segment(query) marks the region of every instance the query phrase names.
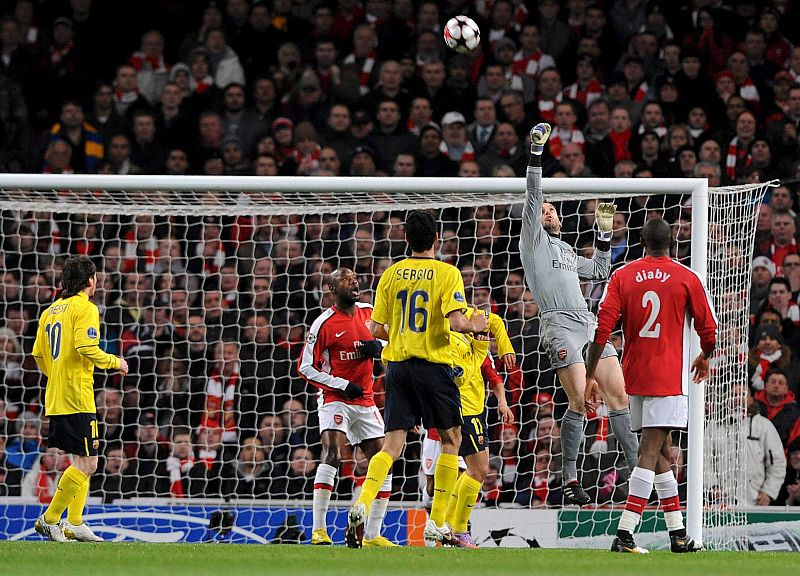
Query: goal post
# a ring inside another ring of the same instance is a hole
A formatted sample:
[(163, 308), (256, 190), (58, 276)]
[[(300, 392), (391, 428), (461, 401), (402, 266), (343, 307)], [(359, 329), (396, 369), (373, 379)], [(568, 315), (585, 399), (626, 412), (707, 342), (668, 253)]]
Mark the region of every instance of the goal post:
[[(486, 271), (507, 273), (516, 256), (515, 239), (519, 218), (513, 207), (524, 201), (525, 178), (425, 178), (193, 176), (130, 176), (1, 174), (0, 179), (0, 205), (3, 240), (23, 214), (51, 213), (65, 218), (83, 214), (134, 220), (136, 216), (173, 217), (250, 217), (269, 216), (298, 217), (301, 226), (308, 215), (331, 216), (334, 220), (350, 214), (367, 214), (362, 221), (357, 216), (345, 223), (350, 232), (377, 214), (385, 215), (417, 208), (428, 208), (452, 215), (467, 208), (469, 223), (450, 219), (442, 225), (457, 233), (465, 246), (471, 246), (470, 259), (477, 255), (480, 238), (475, 212), (484, 209), (503, 222), (503, 242), (488, 245), (503, 246), (503, 269)], [(579, 207), (583, 201), (618, 199), (631, 206), (625, 221), (644, 223), (649, 210), (666, 211), (676, 215), (687, 209), (685, 199), (691, 201), (691, 266), (706, 282), (718, 308), (727, 292), (736, 291), (742, 299), (738, 307), (721, 315), (721, 321), (736, 324), (738, 342), (727, 343), (740, 348), (747, 343), (747, 300), (756, 216), (768, 184), (709, 189), (706, 180), (693, 178), (653, 179), (547, 178), (542, 182), (546, 199), (571, 208), (561, 216), (577, 223), (584, 215)], [(742, 525), (745, 517), (725, 512), (724, 519), (704, 512), (704, 464), (709, 462), (703, 450), (704, 422), (725, 412), (724, 406), (707, 410), (704, 384), (690, 387), (687, 483), (687, 533), (717, 548), (736, 547), (741, 536), (725, 526)], [(719, 254), (731, 249), (746, 265), (728, 269)], [(746, 373), (735, 367), (735, 358), (729, 358), (725, 376), (745, 382)], [(664, 198), (657, 207), (633, 203), (632, 198), (646, 196)], [(737, 441), (729, 454), (739, 475), (747, 459), (736, 453)], [(527, 414), (537, 422), (538, 408), (519, 402), (520, 414)], [(330, 238), (332, 253), (342, 249), (348, 238)], [(616, 498), (596, 505), (619, 504), (619, 487), (611, 486)], [(709, 399), (720, 404), (728, 401), (726, 394), (713, 394)], [(22, 268), (18, 271), (25, 276), (39, 271)], [(529, 449), (519, 443), (517, 457)], [(699, 341), (694, 337), (694, 355), (699, 351)], [(553, 475), (558, 473), (558, 464), (551, 465)], [(722, 382), (728, 390), (733, 381)], [(739, 493), (738, 483), (730, 491)], [(718, 245), (730, 240), (730, 246)]]

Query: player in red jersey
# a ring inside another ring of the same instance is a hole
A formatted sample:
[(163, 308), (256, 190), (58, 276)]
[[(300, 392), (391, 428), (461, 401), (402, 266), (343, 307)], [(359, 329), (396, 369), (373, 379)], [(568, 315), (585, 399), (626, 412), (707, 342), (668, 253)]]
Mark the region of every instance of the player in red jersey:
[[(373, 306), (359, 301), (359, 287), (357, 275), (348, 268), (339, 268), (329, 276), (328, 286), (335, 299), (335, 304), (323, 312), (311, 326), (299, 362), (299, 371), (303, 378), (318, 388), (319, 416), (322, 445), (321, 463), (317, 469), (314, 487), (312, 544), (332, 544), (327, 532), (326, 516), (345, 442), (359, 446), (368, 459), (383, 448), (384, 421), (373, 399), (373, 358), (381, 358), (382, 342), (373, 338), (368, 327)], [(388, 475), (366, 521), (363, 546), (396, 546), (380, 534), (381, 526), (386, 512), (393, 479)]]
[[(608, 337), (621, 317), (625, 346), (622, 364), (630, 406), (632, 431), (641, 431), (638, 464), (629, 478), (629, 494), (611, 551), (647, 553), (633, 541), (633, 533), (641, 518), (641, 512), (648, 501), (654, 485), (663, 509), (673, 552), (693, 552), (701, 549), (686, 533), (680, 508), (677, 481), (670, 467), (671, 430), (688, 428), (688, 382), (691, 368), (695, 384), (708, 375), (708, 360), (716, 344), (717, 323), (710, 297), (698, 275), (691, 269), (669, 258), (671, 231), (667, 222), (659, 217), (645, 224), (640, 237), (647, 255), (620, 268), (612, 274), (599, 308), (597, 330), (588, 352), (586, 394), (587, 405), (593, 406), (598, 400), (595, 370)], [(702, 352), (689, 365), (689, 320), (694, 320), (694, 326), (700, 338)]]

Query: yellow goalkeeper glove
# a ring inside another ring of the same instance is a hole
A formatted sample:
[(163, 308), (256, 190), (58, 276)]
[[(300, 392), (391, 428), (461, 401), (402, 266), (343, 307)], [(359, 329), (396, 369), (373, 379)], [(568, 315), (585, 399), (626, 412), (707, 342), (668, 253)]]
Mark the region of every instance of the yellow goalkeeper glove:
[(603, 240), (610, 240), (612, 229), (613, 231), (613, 221), (617, 206), (612, 203), (598, 203), (595, 213), (595, 218), (598, 228), (598, 239)]
[(546, 143), (552, 130), (551, 126), (546, 123), (539, 123), (533, 127), (530, 132), (531, 146), (530, 150), (532, 154), (541, 155), (543, 151), (545, 143)]

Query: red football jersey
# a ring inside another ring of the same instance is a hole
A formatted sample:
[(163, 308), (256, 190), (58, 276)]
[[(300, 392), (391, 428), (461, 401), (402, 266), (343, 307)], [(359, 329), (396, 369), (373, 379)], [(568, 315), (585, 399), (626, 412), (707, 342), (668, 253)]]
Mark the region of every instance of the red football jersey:
[(626, 389), (629, 394), (648, 396), (687, 395), (690, 378), (690, 367), (694, 358), (690, 357), (690, 320), (694, 320), (695, 329), (700, 337), (702, 349), (709, 354), (713, 350), (716, 339), (717, 322), (710, 296), (696, 272), (685, 266), (666, 257), (655, 257), (646, 256), (623, 266), (612, 274), (598, 311), (598, 326), (594, 341), (598, 344), (605, 344), (621, 315), (625, 346), (622, 365), (626, 383)]
[[(374, 339), (367, 326), (367, 321), (371, 320), (372, 306), (364, 303), (357, 303), (355, 316), (351, 317), (332, 306), (326, 310), (315, 320), (310, 329), (298, 363), (301, 376), (319, 389), (323, 404), (336, 401), (354, 405), (373, 406), (373, 370), (374, 362), (371, 357), (362, 357), (358, 350), (359, 341)], [(364, 394), (361, 398), (350, 400), (345, 397), (343, 391), (349, 381), (364, 389)]]

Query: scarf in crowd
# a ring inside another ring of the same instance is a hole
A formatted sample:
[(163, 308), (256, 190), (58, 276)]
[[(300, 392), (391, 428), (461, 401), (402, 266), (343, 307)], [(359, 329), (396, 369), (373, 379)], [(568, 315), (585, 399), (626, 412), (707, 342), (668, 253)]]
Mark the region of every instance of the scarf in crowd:
[(222, 428), (225, 432), (236, 431), (236, 424), (234, 410), (234, 402), (239, 376), (238, 367), (233, 374), (226, 379), (215, 369), (209, 379), (206, 390), (206, 405), (201, 424), (204, 428)]
[(644, 101), (646, 97), (649, 90), (649, 87), (647, 83), (643, 81), (636, 89), (632, 97), (632, 101), (639, 102)]
[(581, 104), (586, 108), (596, 100), (602, 97), (604, 89), (601, 83), (596, 79), (592, 79), (584, 86), (582, 86), (577, 82), (566, 88), (566, 94), (570, 99), (575, 100)]
[(53, 474), (52, 476), (50, 471), (40, 470), (34, 490), (34, 495), (41, 504), (49, 504), (52, 500), (57, 486), (57, 482), (60, 478), (61, 474)]
[(299, 164), (305, 160), (311, 160), (311, 167), (312, 171), (316, 171), (319, 167), (319, 160), (321, 153), (321, 147), (317, 144), (314, 149), (309, 155), (305, 156), (300, 153), (296, 148), (293, 153), (296, 162)]
[(739, 144), (738, 135), (730, 141), (726, 158), (726, 175), (732, 183), (736, 180), (737, 170), (737, 165), (743, 161), (745, 166), (750, 166), (752, 162), (752, 158), (746, 148), (739, 148)]
[(748, 76), (743, 82), (738, 85), (738, 90), (739, 94), (746, 102), (750, 104), (757, 113), (760, 103), (760, 95), (757, 88)]
[(550, 149), (551, 153), (556, 160), (560, 160), (562, 148), (566, 144), (573, 143), (578, 145), (585, 154), (585, 140), (582, 132), (575, 128), (568, 130), (557, 128), (553, 132), (553, 134), (550, 139)]
[(221, 240), (210, 240), (207, 242), (217, 242), (217, 248), (212, 258), (205, 255), (205, 242), (199, 242), (197, 245), (195, 256), (203, 259), (203, 273), (207, 275), (216, 274), (225, 262), (226, 256), (223, 243)]
[(667, 127), (663, 124), (656, 127), (647, 127), (643, 124), (639, 126), (638, 133), (643, 134), (647, 130), (653, 131), (657, 134), (660, 139), (663, 139), (666, 135), (668, 131)]
[(190, 90), (194, 93), (198, 94), (202, 94), (211, 88), (214, 84), (214, 80), (212, 76), (208, 75), (198, 82), (194, 77), (190, 77)]
[[(457, 161), (461, 162), (468, 161), (474, 161), (476, 157), (475, 151), (472, 143), (468, 140), (465, 145), (461, 157)], [(440, 144), (440, 152), (446, 157), (450, 158), (450, 150), (446, 142), (443, 139)], [(455, 157), (450, 159), (456, 160)]]
[(129, 230), (124, 237), (125, 244), (123, 268), (123, 272), (130, 272), (135, 270), (137, 261), (137, 252), (141, 243), (142, 249), (142, 254), (144, 261), (146, 272), (152, 272), (156, 261), (159, 255), (158, 248), (158, 241), (154, 238), (138, 241), (134, 230)]
[(615, 163), (621, 160), (628, 160), (632, 158), (628, 145), (631, 137), (631, 130), (629, 128), (623, 132), (619, 132), (613, 131), (609, 132), (608, 136), (611, 141), (612, 145)]
[(540, 64), (543, 54), (544, 53), (540, 50), (529, 56), (525, 56), (521, 49), (515, 54), (512, 66), (512, 71), (516, 74), (525, 74), (532, 77), (537, 77), (540, 71)]
[(765, 385), (765, 377), (770, 367), (770, 365), (782, 357), (782, 350), (779, 349), (770, 354), (759, 353), (759, 362), (755, 369), (754, 373), (751, 379), (751, 384), (755, 390), (763, 390)]
[(129, 64), (139, 71), (143, 70), (146, 66), (157, 72), (169, 72), (170, 67), (165, 63), (163, 56), (149, 55), (145, 55), (142, 51), (134, 52), (129, 59)]
[[(359, 76), (360, 92), (363, 95), (368, 94), (370, 90), (369, 83), (370, 77), (376, 62), (377, 56), (377, 52), (373, 51), (364, 59)], [(356, 59), (355, 54), (352, 53), (344, 59), (344, 64), (356, 64)]]
[(55, 66), (61, 63), (61, 62), (73, 48), (75, 43), (70, 42), (60, 47), (53, 44), (50, 48), (50, 60), (52, 65)]
[(136, 101), (139, 97), (140, 93), (138, 89), (124, 92), (115, 89), (115, 103), (129, 105)]
[(563, 101), (563, 95), (560, 91), (554, 99), (550, 100), (540, 99), (542, 98), (537, 99), (537, 103), (541, 118), (545, 121), (551, 124), (555, 122), (555, 105)]
[(173, 497), (177, 498), (181, 498), (185, 496), (183, 488), (182, 479), (183, 475), (188, 474), (195, 463), (195, 458), (192, 453), (187, 459), (179, 459), (173, 456), (167, 458), (166, 467), (170, 475), (170, 492)]

